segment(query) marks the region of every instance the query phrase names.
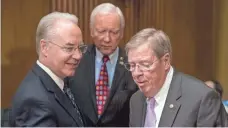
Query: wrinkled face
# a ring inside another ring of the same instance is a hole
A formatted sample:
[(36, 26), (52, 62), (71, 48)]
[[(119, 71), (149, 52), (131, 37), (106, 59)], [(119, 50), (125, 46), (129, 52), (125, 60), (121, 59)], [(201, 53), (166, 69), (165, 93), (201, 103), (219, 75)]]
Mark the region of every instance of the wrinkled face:
[(109, 55), (113, 53), (114, 52), (123, 36), (123, 29), (121, 29), (120, 18), (117, 13), (111, 13), (107, 14), (97, 14), (94, 19), (94, 22), (91, 28), (91, 36), (93, 40), (94, 43), (100, 52), (105, 55)]
[[(168, 72), (170, 66), (169, 55), (166, 54), (162, 57), (160, 59), (156, 57), (153, 51), (149, 45), (148, 44), (144, 44), (134, 49), (129, 50), (128, 55), (128, 60), (129, 64), (134, 65), (136, 66), (132, 72), (131, 70), (133, 78), (135, 82), (138, 86), (140, 90), (144, 93), (145, 96), (149, 97), (153, 96), (159, 91), (163, 84), (165, 80), (167, 72)], [(142, 68), (145, 67), (147, 68)]]
[(74, 75), (76, 67), (79, 65), (80, 60), (82, 56), (82, 54), (78, 48), (79, 46), (82, 42), (82, 34), (80, 28), (76, 25), (69, 22), (61, 22), (56, 24), (56, 35), (54, 35), (54, 37), (52, 41), (41, 41), (41, 49), (45, 56), (48, 67), (58, 76), (62, 78), (65, 78), (66, 76), (70, 76)]

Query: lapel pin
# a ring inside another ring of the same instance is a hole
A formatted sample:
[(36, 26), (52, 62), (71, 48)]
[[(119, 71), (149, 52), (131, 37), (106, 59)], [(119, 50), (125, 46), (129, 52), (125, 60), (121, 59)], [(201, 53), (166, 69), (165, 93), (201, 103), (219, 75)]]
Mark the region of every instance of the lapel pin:
[(172, 104), (170, 104), (169, 107), (169, 108), (173, 109), (171, 108), (174, 108), (174, 105)]
[(125, 58), (121, 57), (120, 56), (120, 60), (119, 64), (124, 65), (123, 59)]

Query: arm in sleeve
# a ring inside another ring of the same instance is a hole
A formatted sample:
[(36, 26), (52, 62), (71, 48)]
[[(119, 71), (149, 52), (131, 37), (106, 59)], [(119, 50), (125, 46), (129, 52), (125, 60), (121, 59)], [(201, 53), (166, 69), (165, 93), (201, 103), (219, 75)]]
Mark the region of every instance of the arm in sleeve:
[(197, 123), (197, 127), (223, 127), (225, 126), (227, 121), (227, 117), (224, 112), (225, 112), (224, 108), (222, 104), (222, 102), (220, 96), (214, 91), (212, 90), (208, 92), (203, 96), (201, 100), (200, 106), (198, 114)]
[(19, 127), (44, 127), (42, 126), (48, 127), (52, 126), (53, 127), (57, 126), (56, 121), (54, 114), (48, 104), (42, 101), (32, 99), (28, 99), (28, 100), (23, 101), (20, 105), (16, 106), (15, 110), (11, 111), (13, 112), (12, 114), (14, 118), (13, 121), (12, 120), (14, 126)]

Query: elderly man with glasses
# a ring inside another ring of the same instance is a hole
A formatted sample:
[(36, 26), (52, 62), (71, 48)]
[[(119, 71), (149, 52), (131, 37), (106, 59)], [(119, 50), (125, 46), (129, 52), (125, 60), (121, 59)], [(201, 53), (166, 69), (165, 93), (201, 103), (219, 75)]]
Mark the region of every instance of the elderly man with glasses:
[(130, 101), (130, 121), (129, 123), (131, 127), (211, 127), (218, 126), (216, 127), (227, 126), (227, 115), (221, 101), (220, 96), (216, 92), (204, 85), (203, 82), (193, 77), (180, 72), (179, 72), (171, 66), (172, 53), (171, 44), (169, 38), (163, 31), (152, 28), (148, 28), (142, 30), (132, 37), (130, 41), (126, 45), (126, 50), (128, 57), (128, 63), (124, 64), (127, 70), (131, 71), (133, 78), (140, 90), (133, 94)]
[(40, 21), (37, 28), (36, 37), (36, 48), (38, 55), (38, 59), (37, 61), (27, 75), (20, 85), (17, 91), (13, 100), (12, 107), (10, 114), (10, 126), (23, 127), (81, 127), (86, 126), (85, 121), (84, 123), (85, 117), (81, 112), (73, 97), (71, 91), (65, 81), (66, 77), (74, 75), (76, 67), (77, 68), (82, 57), (82, 54), (86, 52), (87, 46), (84, 45), (82, 41), (82, 33), (80, 29), (77, 24), (79, 19), (74, 15), (66, 13), (54, 12), (43, 17)]

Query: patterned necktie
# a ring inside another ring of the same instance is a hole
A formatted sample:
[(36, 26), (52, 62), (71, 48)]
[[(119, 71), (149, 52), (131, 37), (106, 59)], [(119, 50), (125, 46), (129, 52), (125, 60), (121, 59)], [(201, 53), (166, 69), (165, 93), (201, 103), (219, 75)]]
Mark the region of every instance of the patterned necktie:
[(148, 100), (147, 101), (147, 108), (145, 122), (144, 127), (156, 127), (156, 117), (154, 109), (155, 105), (155, 101), (156, 102), (154, 98), (153, 97)]
[(79, 122), (80, 123), (79, 126), (84, 126), (83, 123), (81, 115), (77, 106), (75, 102), (75, 100), (70, 88), (69, 88), (67, 83), (68, 83), (67, 79), (65, 77), (64, 82), (64, 86), (63, 90), (64, 92), (70, 100), (76, 111), (78, 116)]
[(103, 56), (103, 64), (102, 64), (99, 76), (99, 78), (96, 84), (96, 90), (97, 108), (98, 116), (99, 118), (102, 113), (104, 109), (104, 106), (109, 94), (108, 81), (108, 74), (106, 64), (109, 59), (109, 57), (107, 56)]

